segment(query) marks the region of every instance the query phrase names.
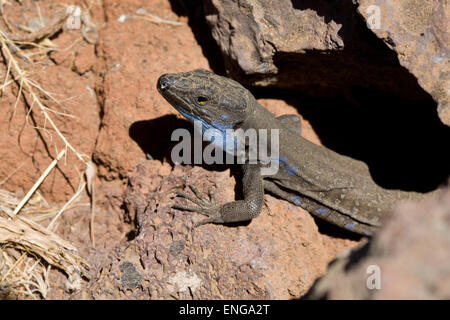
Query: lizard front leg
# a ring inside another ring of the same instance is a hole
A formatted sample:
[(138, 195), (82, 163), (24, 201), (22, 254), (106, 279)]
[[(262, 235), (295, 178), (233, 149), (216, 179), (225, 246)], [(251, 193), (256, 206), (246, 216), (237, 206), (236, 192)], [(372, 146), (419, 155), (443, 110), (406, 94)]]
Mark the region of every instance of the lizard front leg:
[(263, 180), (260, 171), (260, 166), (257, 164), (247, 164), (243, 165), (244, 172), (243, 181), (243, 188), (244, 200), (238, 200), (220, 205), (216, 205), (213, 193), (211, 191), (209, 199), (202, 195), (195, 187), (191, 186), (190, 187), (196, 197), (191, 196), (185, 192), (177, 191), (176, 195), (184, 198), (198, 205), (198, 207), (187, 206), (176, 204), (172, 207), (176, 209), (197, 212), (206, 216), (207, 218), (195, 224), (194, 227), (210, 223), (217, 223), (219, 224), (251, 220), (259, 215), (261, 211), (264, 198)]

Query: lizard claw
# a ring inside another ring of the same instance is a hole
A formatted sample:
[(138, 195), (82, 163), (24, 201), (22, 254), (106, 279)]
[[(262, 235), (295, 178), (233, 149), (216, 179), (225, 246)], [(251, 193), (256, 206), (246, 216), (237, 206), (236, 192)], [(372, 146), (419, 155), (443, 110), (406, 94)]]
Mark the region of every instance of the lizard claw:
[(175, 193), (176, 196), (184, 198), (192, 202), (197, 205), (197, 207), (178, 204), (172, 205), (172, 208), (180, 210), (200, 213), (208, 218), (194, 224), (193, 228), (206, 224), (216, 222), (220, 216), (219, 206), (216, 205), (214, 193), (211, 189), (209, 192), (209, 199), (200, 192), (192, 185), (188, 185), (195, 197), (185, 192), (177, 190)]

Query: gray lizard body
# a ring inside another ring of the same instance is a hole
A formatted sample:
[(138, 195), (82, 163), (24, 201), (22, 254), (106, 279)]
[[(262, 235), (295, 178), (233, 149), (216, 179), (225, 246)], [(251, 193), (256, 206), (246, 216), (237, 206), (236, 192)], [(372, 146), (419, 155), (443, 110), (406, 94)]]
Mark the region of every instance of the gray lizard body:
[(180, 209), (200, 212), (208, 217), (199, 224), (210, 223), (223, 223), (249, 220), (258, 216), (261, 211), (264, 197), (264, 189), (305, 209), (316, 216), (348, 230), (365, 235), (371, 235), (380, 225), (386, 213), (390, 211), (399, 200), (408, 199), (422, 199), (425, 195), (418, 193), (383, 189), (374, 182), (365, 163), (339, 154), (327, 148), (314, 144), (300, 136), (298, 118), (286, 116), (276, 117), (258, 103), (249, 91), (233, 80), (219, 76), (205, 70), (195, 70), (185, 73), (161, 75), (158, 81), (158, 90), (167, 101), (189, 120), (199, 120), (206, 126), (222, 131), (226, 129), (279, 129), (279, 170), (274, 174), (263, 176), (260, 171), (265, 165), (259, 162), (255, 164), (246, 162), (243, 166), (243, 189), (244, 199), (220, 205), (216, 205), (213, 197), (209, 200), (202, 196), (193, 188), (196, 198), (182, 192), (177, 193), (195, 203), (200, 207), (175, 206)]

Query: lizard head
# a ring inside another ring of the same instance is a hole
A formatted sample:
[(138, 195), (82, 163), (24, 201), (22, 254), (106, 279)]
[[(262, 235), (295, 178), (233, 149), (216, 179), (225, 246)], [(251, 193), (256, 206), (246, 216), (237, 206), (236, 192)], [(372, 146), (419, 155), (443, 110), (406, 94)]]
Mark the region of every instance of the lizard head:
[(233, 128), (238, 124), (244, 121), (249, 113), (249, 109), (252, 105), (250, 102), (253, 97), (250, 92), (234, 80), (220, 76), (203, 69), (199, 69), (188, 72), (172, 74), (164, 74), (158, 79), (157, 88), (160, 94), (176, 109), (185, 117), (192, 122), (196, 120), (200, 121), (207, 127), (212, 127), (222, 131)]

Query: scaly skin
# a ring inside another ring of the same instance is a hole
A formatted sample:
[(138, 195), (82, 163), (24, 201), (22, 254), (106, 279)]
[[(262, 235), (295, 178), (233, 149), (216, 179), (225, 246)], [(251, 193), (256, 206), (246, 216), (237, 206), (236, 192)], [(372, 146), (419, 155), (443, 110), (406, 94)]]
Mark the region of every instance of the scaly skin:
[(196, 198), (182, 192), (177, 193), (195, 203), (200, 207), (174, 206), (177, 208), (201, 213), (209, 217), (198, 224), (235, 222), (249, 220), (258, 216), (262, 208), (264, 189), (305, 209), (316, 216), (348, 230), (365, 235), (371, 235), (380, 225), (384, 217), (400, 199), (422, 199), (425, 195), (418, 193), (383, 189), (374, 182), (365, 163), (339, 154), (327, 148), (313, 144), (299, 134), (299, 122), (297, 117), (282, 116), (277, 118), (258, 103), (249, 91), (233, 80), (200, 69), (184, 73), (162, 75), (158, 81), (158, 90), (167, 101), (190, 121), (201, 120), (205, 126), (215, 128), (222, 132), (227, 128), (238, 129), (279, 129), (279, 158), (280, 168), (276, 174), (264, 176), (261, 173), (262, 163), (243, 165), (244, 172), (243, 185), (244, 200), (235, 201), (221, 205), (216, 205), (212, 194), (209, 200), (192, 187)]

